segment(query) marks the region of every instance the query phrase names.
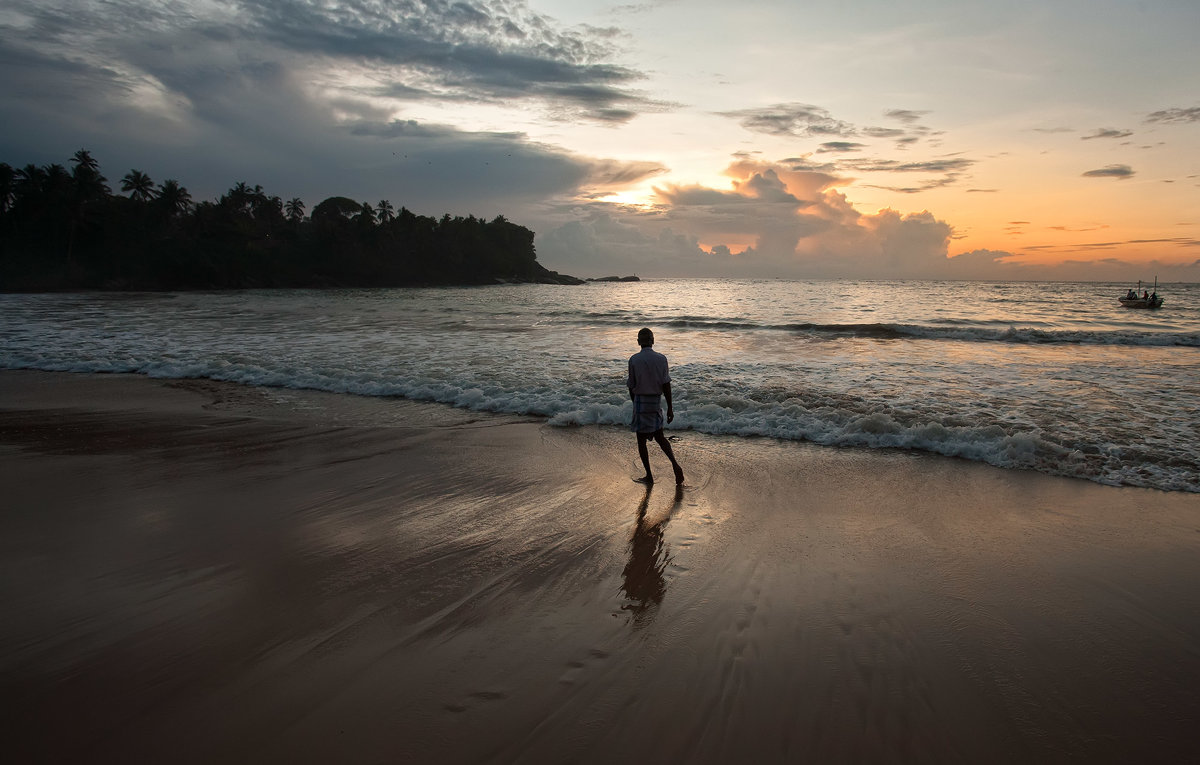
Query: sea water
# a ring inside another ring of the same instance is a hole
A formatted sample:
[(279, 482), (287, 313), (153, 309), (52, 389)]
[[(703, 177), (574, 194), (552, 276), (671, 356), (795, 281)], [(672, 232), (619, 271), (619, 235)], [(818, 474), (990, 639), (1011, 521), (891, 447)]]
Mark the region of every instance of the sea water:
[(910, 449), (1109, 483), (1200, 493), (1200, 285), (1164, 285), (1165, 306), (1155, 312), (1120, 307), (1126, 284), (736, 280), (656, 280), (579, 286), (503, 285), (470, 288), (0, 295), (0, 368), (133, 373), (172, 378), (209, 378), (253, 385), (434, 401), (477, 410), (542, 416), (551, 426), (625, 425), (631, 413), (625, 382), (627, 356), (637, 351), (636, 330), (648, 325), (671, 364), (676, 415), (672, 430), (803, 440), (831, 446)]

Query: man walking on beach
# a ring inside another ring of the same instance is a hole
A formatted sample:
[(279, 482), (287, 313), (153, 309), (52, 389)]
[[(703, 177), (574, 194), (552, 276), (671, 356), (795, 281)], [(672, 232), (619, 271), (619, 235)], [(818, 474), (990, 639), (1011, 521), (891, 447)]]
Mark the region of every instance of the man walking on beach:
[(667, 358), (652, 349), (654, 337), (650, 329), (644, 328), (639, 331), (637, 338), (642, 350), (629, 358), (627, 384), (633, 404), (633, 417), (631, 428), (637, 434), (639, 455), (645, 470), (645, 477), (636, 480), (650, 485), (654, 482), (648, 456), (647, 442), (650, 438), (654, 439), (671, 462), (678, 485), (683, 483), (684, 475), (663, 432), (664, 421), (660, 397), (665, 396), (667, 404), (666, 423), (673, 421), (673, 402)]

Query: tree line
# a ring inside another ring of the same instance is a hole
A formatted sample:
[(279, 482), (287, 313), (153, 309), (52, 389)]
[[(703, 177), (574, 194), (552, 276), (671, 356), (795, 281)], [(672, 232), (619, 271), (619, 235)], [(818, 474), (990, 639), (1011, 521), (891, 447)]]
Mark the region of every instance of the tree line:
[(120, 193), (115, 195), (90, 152), (81, 148), (67, 164), (11, 166), (0, 162), (0, 291), (36, 291), (79, 289), (166, 290), (295, 287), (344, 287), (484, 284), (502, 282), (578, 283), (576, 279), (549, 271), (536, 262), (533, 232), (500, 216), (489, 221), (471, 216), (423, 217), (383, 199), (375, 205), (333, 196), (316, 205), (308, 216), (303, 200), (269, 195), (260, 187), (238, 182), (217, 200), (195, 202), (185, 187), (172, 178), (157, 184), (146, 173), (133, 168), (120, 180)]

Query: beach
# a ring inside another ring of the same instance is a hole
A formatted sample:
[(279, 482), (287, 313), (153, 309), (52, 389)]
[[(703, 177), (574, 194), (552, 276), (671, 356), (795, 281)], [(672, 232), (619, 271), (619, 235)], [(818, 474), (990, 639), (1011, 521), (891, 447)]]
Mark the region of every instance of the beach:
[(0, 372), (0, 567), (0, 671), (4, 679), (6, 759), (15, 762), (462, 762), (927, 762), (1190, 761), (1200, 756), (1193, 722), (1200, 717), (1200, 495), (1114, 486), (909, 451), (826, 447), (797, 441), (672, 432), (687, 479), (677, 491), (664, 458), (651, 450), (660, 484), (639, 486), (633, 436), (612, 426), (552, 427), (543, 418), (476, 412), (429, 403), (135, 376)]

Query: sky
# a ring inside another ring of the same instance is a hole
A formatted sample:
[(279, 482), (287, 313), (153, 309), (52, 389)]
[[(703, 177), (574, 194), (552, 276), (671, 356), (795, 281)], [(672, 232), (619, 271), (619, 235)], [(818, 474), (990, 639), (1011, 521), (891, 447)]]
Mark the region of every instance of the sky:
[(1200, 281), (1200, 3), (1195, 0), (828, 1), (690, 0), (636, 3), (566, 0), (5, 0), (0, 5), (0, 161), (13, 165), (65, 163), (78, 148), (91, 150), (114, 189), (131, 168), (184, 184), (196, 200), (214, 199), (240, 181), (312, 207), (331, 195), (407, 208), (421, 215), (503, 216), (534, 230), (539, 262), (576, 276), (1112, 280)]

